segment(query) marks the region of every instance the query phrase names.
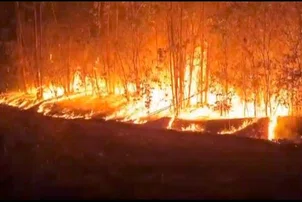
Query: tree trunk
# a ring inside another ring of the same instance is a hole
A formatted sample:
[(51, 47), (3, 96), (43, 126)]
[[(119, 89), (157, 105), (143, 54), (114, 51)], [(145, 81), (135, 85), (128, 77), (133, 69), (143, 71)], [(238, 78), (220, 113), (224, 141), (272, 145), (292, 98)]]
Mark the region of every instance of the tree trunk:
[(37, 4), (38, 3), (34, 2), (34, 25), (35, 43), (35, 66), (36, 74), (37, 84), (37, 88), (39, 89), (37, 93), (37, 98), (40, 99), (42, 98), (43, 92), (41, 80), (41, 73), (39, 59), (39, 50), (38, 33), (38, 23), (37, 8)]
[(68, 48), (68, 56), (67, 71), (67, 94), (69, 94), (71, 90), (70, 88), (71, 86), (71, 70), (70, 72), (71, 64), (71, 59), (70, 61), (71, 55), (71, 33), (69, 33)]
[[(19, 54), (18, 55), (20, 59), (20, 61), (24, 61), (26, 60), (23, 48), (22, 37), (22, 27), (20, 15), (20, 9), (19, 2), (16, 2), (15, 5), (16, 12), (17, 26), (17, 32), (18, 50)], [(25, 66), (26, 66), (25, 62), (21, 62), (21, 66), (22, 78), (23, 88), (26, 93), (27, 91), (27, 87), (25, 71)]]
[[(194, 40), (192, 44), (192, 47), (190, 59), (189, 79), (188, 90), (187, 98), (189, 98), (191, 95), (191, 91), (192, 79), (192, 75), (194, 66), (194, 62), (195, 50), (196, 40)], [(190, 104), (190, 99), (188, 99), (187, 106), (191, 105)], [(193, 32), (194, 32), (193, 28), (192, 27), (192, 33), (190, 34), (194, 34)], [(193, 26), (193, 24), (191, 25)]]
[(127, 100), (128, 101), (129, 101), (129, 97), (127, 85), (127, 77), (126, 75), (124, 66), (120, 55), (118, 50), (116, 50), (116, 54), (118, 59), (119, 59), (121, 66), (123, 76), (123, 80), (122, 82), (124, 89), (125, 94), (124, 92), (124, 94)]
[(169, 2), (169, 9), (170, 9), (167, 15), (167, 32), (169, 44), (169, 60), (170, 76), (171, 82), (172, 100), (174, 113), (176, 114), (176, 104), (175, 93), (176, 95), (175, 88), (175, 84), (174, 86), (175, 81), (174, 74), (174, 70), (173, 65), (174, 67), (173, 61), (173, 57), (172, 53), (173, 49), (172, 44), (172, 36), (173, 32), (172, 27), (173, 29), (172, 23), (172, 19), (171, 15), (172, 11), (172, 2)]
[(257, 98), (258, 92), (257, 91), (253, 94), (255, 94), (254, 101), (254, 116), (256, 119), (257, 115), (257, 107), (258, 101), (257, 103), (258, 99)]
[(39, 39), (40, 43), (39, 44), (40, 48), (39, 46), (39, 63), (40, 69), (39, 67), (40, 71), (40, 84), (42, 87), (43, 83), (43, 55), (42, 50), (43, 46), (42, 39), (43, 39), (42, 34), (43, 36), (42, 29), (43, 29), (42, 22), (43, 22), (42, 19), (42, 2), (40, 2), (39, 5), (39, 29), (40, 27)]
[(178, 116), (179, 108), (179, 95), (178, 86), (179, 82), (178, 77), (179, 79), (178, 65), (177, 67), (178, 63), (175, 52), (176, 46), (175, 48), (174, 33), (172, 15), (171, 16), (171, 33), (171, 37), (172, 57), (172, 61), (173, 67), (172, 65), (174, 76), (173, 74), (174, 80), (174, 96), (175, 102), (176, 116)]
[(107, 23), (107, 33), (106, 54), (107, 72), (107, 76), (110, 92), (114, 92), (114, 89), (112, 84), (111, 73), (111, 68), (110, 70), (111, 65), (110, 54), (111, 50), (111, 46), (109, 38), (110, 34), (110, 7), (109, 5), (111, 4), (106, 3), (108, 4), (108, 8)]
[(205, 46), (206, 52), (206, 59), (207, 57), (206, 62), (207, 60), (206, 66), (206, 70), (205, 85), (204, 95), (205, 95), (204, 99), (204, 103), (207, 104), (208, 104), (208, 99), (209, 83), (210, 70), (209, 55), (210, 51), (209, 50), (209, 46), (207, 45)]
[(180, 3), (180, 20), (179, 37), (179, 63), (178, 67), (179, 75), (179, 99), (180, 105), (179, 103), (179, 108), (182, 108), (183, 106), (184, 101), (183, 103), (184, 94), (184, 73), (185, 65), (184, 60), (185, 60), (184, 56), (183, 43), (183, 19), (182, 21), (183, 15), (183, 3)]
[(204, 7), (204, 3), (203, 1), (200, 5), (200, 16), (201, 14), (200, 20), (201, 26), (202, 24), (201, 35), (200, 42), (201, 46), (200, 63), (200, 69), (201, 67), (200, 74), (200, 86), (201, 92), (200, 101), (202, 105), (204, 102), (204, 73), (203, 64), (204, 60), (203, 55), (205, 42), (204, 44), (204, 24), (205, 16)]
[[(224, 55), (224, 70), (225, 82), (223, 100), (227, 105), (228, 103), (227, 99), (228, 100), (229, 87), (229, 83), (228, 72), (229, 74), (228, 67), (228, 58), (227, 47), (228, 47), (226, 35), (225, 33), (223, 37), (224, 45), (224, 49), (223, 47)], [(222, 114), (226, 115), (227, 111), (225, 110), (223, 110), (224, 113)]]

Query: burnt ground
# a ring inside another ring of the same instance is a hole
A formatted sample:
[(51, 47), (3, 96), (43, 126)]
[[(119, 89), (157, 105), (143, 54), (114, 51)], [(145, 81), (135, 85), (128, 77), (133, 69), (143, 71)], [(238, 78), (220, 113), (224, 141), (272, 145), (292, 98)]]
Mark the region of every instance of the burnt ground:
[(47, 117), (28, 111), (23, 111), (1, 106), (0, 111), (0, 155), (0, 187), (1, 199), (128, 199), (136, 199), (140, 198), (155, 199), (195, 199), (302, 199), (302, 151), (300, 147), (284, 147), (264, 140), (241, 137), (190, 133), (183, 133), (165, 130), (143, 128), (138, 126), (112, 122), (56, 119)]

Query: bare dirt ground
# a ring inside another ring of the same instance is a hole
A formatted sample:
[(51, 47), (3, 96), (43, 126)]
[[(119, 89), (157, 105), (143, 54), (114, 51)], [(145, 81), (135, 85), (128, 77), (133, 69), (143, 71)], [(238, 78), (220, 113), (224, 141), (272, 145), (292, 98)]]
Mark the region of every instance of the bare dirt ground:
[(28, 111), (22, 112), (16, 109), (0, 106), (0, 187), (0, 199), (136, 199), (140, 198), (147, 199), (273, 199), (302, 199), (302, 149), (298, 147), (287, 148), (267, 141), (240, 137), (205, 134), (187, 133), (155, 129), (148, 129), (140, 126), (111, 122), (100, 121), (68, 120), (50, 118)]

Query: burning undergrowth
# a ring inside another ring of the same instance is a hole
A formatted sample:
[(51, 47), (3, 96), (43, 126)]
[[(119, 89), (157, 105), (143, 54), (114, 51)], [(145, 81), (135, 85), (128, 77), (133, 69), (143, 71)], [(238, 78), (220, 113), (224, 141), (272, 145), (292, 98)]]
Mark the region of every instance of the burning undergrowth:
[[(259, 5), (261, 9), (247, 12), (253, 4), (213, 3), (129, 3), (124, 2), (115, 4), (109, 3), (57, 4), (37, 3), (33, 8), (35, 12), (27, 15), (28, 4), (16, 2), (17, 40), (4, 47), (11, 58), (11, 67), (1, 72), (3, 83), (1, 90), (19, 89), (0, 96), (0, 103), (26, 110), (32, 110), (46, 116), (69, 119), (98, 119), (111, 120), (181, 131), (195, 131), (201, 133), (209, 132), (222, 135), (247, 134), (251, 137), (261, 137), (270, 140), (278, 138), (278, 117), (299, 114), (301, 103), (301, 87), (302, 81), (298, 45), (291, 38), (299, 39), (300, 33), (297, 29), (302, 24), (292, 20), (300, 16), (300, 10), (290, 4)], [(288, 13), (281, 21), (274, 15), (280, 13)], [(263, 126), (262, 120), (268, 120)], [(285, 127), (284, 133), (289, 133)]]
[[(194, 58), (188, 58), (184, 68), (181, 70), (184, 77), (177, 77), (173, 74), (169, 76), (169, 71), (162, 68), (157, 68), (156, 72), (149, 75), (150, 79), (146, 79), (142, 82), (125, 82), (121, 84), (116, 84), (110, 94), (106, 86), (106, 82), (101, 78), (89, 76), (85, 76), (79, 71), (75, 72), (69, 86), (69, 92), (61, 85), (56, 85), (51, 82), (39, 88), (31, 88), (25, 93), (11, 93), (2, 95), (0, 101), (2, 103), (25, 110), (32, 109), (46, 116), (50, 116), (55, 118), (76, 119), (96, 119), (113, 120), (135, 124), (154, 125), (159, 124), (161, 128), (183, 131), (193, 131), (201, 133), (207, 132), (222, 135), (239, 134), (257, 123), (260, 118), (269, 117), (268, 130), (260, 137), (271, 140), (275, 138), (275, 129), (277, 125), (277, 116), (288, 114), (288, 108), (275, 101), (272, 96), (270, 102), (270, 108), (275, 110), (268, 115), (264, 109), (268, 108), (263, 102), (259, 102), (257, 106), (253, 101), (243, 100), (234, 87), (230, 86), (226, 94), (224, 88), (219, 82), (213, 80), (206, 90), (200, 90), (200, 84), (201, 80), (207, 80), (205, 72), (201, 72), (207, 70), (207, 49), (202, 50), (200, 46), (194, 49)], [(257, 132), (253, 136), (259, 137)], [(203, 55), (201, 63), (200, 55)], [(164, 123), (157, 120), (165, 120)]]
[(262, 122), (263, 118), (258, 119), (250, 118), (242, 118), (240, 119), (224, 119), (206, 120), (192, 121), (188, 120), (174, 119), (173, 123), (170, 125), (170, 129), (182, 131), (188, 131), (205, 132), (213, 134), (228, 135), (235, 135), (251, 137), (260, 138), (265, 138), (262, 136), (268, 132), (263, 131), (263, 124), (258, 124)]
[[(32, 95), (19, 93), (14, 96), (11, 94), (3, 95), (1, 100), (2, 104), (7, 104), (14, 107), (18, 107), (24, 110), (34, 110), (44, 115), (56, 118), (73, 119), (97, 119), (112, 120), (136, 124), (140, 124), (145, 127), (152, 128), (166, 129), (181, 131), (191, 131), (199, 133), (204, 133), (226, 135), (235, 135), (266, 139), (265, 135), (268, 131), (263, 131), (263, 123), (261, 128), (258, 123), (261, 122), (261, 119), (250, 118), (232, 119), (206, 119), (202, 118), (198, 120), (183, 119), (174, 117), (168, 117), (169, 107), (161, 110), (160, 113), (146, 114), (149, 112), (139, 112), (143, 115), (138, 117), (136, 112), (143, 106), (136, 106), (132, 112), (125, 111), (136, 105), (134, 104), (140, 102), (138, 101), (129, 104), (125, 98), (125, 97), (119, 95), (101, 96), (91, 96), (80, 94), (76, 94), (72, 96), (65, 96), (57, 97), (40, 101), (35, 99)], [(125, 117), (122, 113), (127, 113), (129, 115)], [(136, 116), (139, 118), (132, 118)]]
[(60, 118), (72, 119), (81, 118), (87, 119), (98, 118), (104, 118), (108, 114), (114, 113), (115, 110), (120, 107), (125, 103), (125, 99), (120, 96), (113, 96), (103, 97), (89, 96), (85, 95), (83, 96), (79, 95), (74, 97), (66, 97), (60, 100), (56, 99), (43, 103), (37, 107), (37, 111), (42, 114), (48, 116)]

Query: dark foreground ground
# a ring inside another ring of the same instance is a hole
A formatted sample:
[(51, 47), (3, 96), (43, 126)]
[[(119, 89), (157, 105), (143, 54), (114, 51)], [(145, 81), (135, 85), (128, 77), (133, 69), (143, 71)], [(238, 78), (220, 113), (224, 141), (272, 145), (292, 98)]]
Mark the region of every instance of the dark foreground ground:
[(111, 122), (51, 119), (29, 112), (21, 112), (17, 110), (1, 106), (0, 111), (0, 143), (1, 147), (0, 166), (0, 199), (47, 199), (51, 198), (76, 199), (111, 199), (146, 198), (151, 199), (180, 198), (191, 199), (195, 198), (202, 199), (208, 198), (213, 199), (302, 199), (302, 151), (299, 147), (295, 148), (282, 147), (267, 141), (229, 136), (222, 136), (176, 132), (142, 128)]

